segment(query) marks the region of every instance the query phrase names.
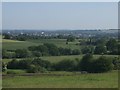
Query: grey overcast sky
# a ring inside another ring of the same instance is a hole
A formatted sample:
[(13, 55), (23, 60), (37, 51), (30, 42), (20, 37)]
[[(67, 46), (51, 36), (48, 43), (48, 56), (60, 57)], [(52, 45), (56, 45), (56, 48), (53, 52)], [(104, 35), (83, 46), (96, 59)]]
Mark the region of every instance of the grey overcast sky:
[(46, 30), (67, 29), (107, 29), (118, 28), (118, 3), (116, 2), (93, 2), (65, 2), (42, 2), (4, 2), (2, 5), (2, 19), (3, 29), (33, 29)]

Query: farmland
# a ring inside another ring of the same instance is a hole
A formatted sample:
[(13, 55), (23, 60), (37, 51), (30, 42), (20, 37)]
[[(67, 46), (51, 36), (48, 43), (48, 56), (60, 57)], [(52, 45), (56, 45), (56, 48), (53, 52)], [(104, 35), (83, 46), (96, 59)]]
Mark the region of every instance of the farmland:
[[(56, 75), (54, 71), (54, 75), (43, 75), (27, 76), (17, 76), (11, 77), (13, 76), (7, 76), (3, 77), (3, 87), (6, 88), (14, 88), (12, 87), (17, 88), (117, 88), (118, 86), (118, 75), (117, 71), (113, 71), (111, 72), (99, 74), (80, 74), (76, 75), (72, 73), (71, 73), (60, 72), (61, 76), (57, 71)], [(61, 74), (63, 73), (63, 75)]]
[(37, 46), (35, 45), (40, 45), (44, 43), (53, 43), (59, 47), (63, 47), (70, 48), (74, 49), (74, 48), (78, 49), (81, 47), (74, 44), (78, 43), (78, 40), (77, 40), (74, 42), (70, 42), (69, 45), (66, 45), (66, 40), (64, 39), (46, 39), (32, 40), (23, 41), (11, 40), (3, 39), (3, 44), (2, 42), (3, 46), (3, 49), (15, 50), (16, 49), (28, 48), (30, 46), (35, 46), (33, 45)]
[[(81, 71), (47, 71), (43, 73), (27, 73), (26, 70), (22, 69), (7, 69), (7, 71), (5, 72), (3, 72), (3, 88), (117, 88), (118, 86), (118, 72), (117, 70), (113, 70), (108, 72), (102, 73), (81, 73)], [(68, 44), (66, 44), (66, 39), (28, 39), (25, 41), (12, 40), (8, 39), (2, 39), (3, 49), (9, 50), (7, 51), (10, 52), (10, 50), (23, 49), (28, 49), (29, 46), (33, 46), (44, 45), (44, 43), (51, 43), (57, 46), (58, 47), (67, 48), (73, 49), (71, 50), (77, 49), (81, 50), (84, 46), (85, 47), (84, 45), (80, 45), (82, 39), (74, 39), (76, 40), (72, 42), (68, 42)], [(50, 55), (42, 56), (38, 57), (41, 58), (43, 60), (48, 61), (53, 64), (54, 63), (58, 63), (63, 60), (73, 60), (77, 59), (80, 61), (85, 54), (82, 54), (82, 53), (78, 55), (62, 55), (54, 56)], [(112, 59), (116, 57), (118, 57), (118, 55), (109, 55), (107, 54), (103, 55), (97, 54), (95, 54), (93, 55), (94, 59), (97, 59), (102, 56), (106, 56), (108, 58)], [(2, 61), (7, 64), (7, 63), (12, 61), (14, 59), (12, 58), (4, 58)], [(29, 59), (33, 59), (37, 57), (32, 57), (20, 58), (14, 58), (19, 61), (25, 59), (25, 60)]]

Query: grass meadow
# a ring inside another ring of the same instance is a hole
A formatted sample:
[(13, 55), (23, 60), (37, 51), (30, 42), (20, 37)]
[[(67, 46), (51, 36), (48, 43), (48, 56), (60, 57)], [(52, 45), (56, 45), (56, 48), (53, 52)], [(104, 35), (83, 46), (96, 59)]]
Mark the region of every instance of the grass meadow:
[(61, 47), (75, 49), (80, 49), (80, 45), (76, 45), (77, 42), (78, 44), (78, 40), (77, 40), (73, 42), (69, 42), (68, 46), (66, 43), (66, 39), (45, 39), (31, 40), (23, 41), (11, 40), (3, 39), (2, 41), (3, 49), (12, 50), (18, 49), (27, 48), (30, 46), (35, 46), (40, 45), (44, 43), (54, 43), (56, 46)]
[[(65, 72), (63, 72), (64, 73), (63, 75), (59, 75), (58, 71), (57, 73), (58, 75), (55, 74), (55, 73), (52, 75), (35, 75), (31, 76), (33, 75), (27, 76), (4, 76), (3, 79), (3, 88), (118, 88), (118, 73), (117, 71), (114, 71), (106, 73), (90, 74), (76, 74), (78, 75), (70, 73), (68, 74), (70, 75), (65, 74)], [(61, 72), (59, 72), (61, 73), (63, 73)]]

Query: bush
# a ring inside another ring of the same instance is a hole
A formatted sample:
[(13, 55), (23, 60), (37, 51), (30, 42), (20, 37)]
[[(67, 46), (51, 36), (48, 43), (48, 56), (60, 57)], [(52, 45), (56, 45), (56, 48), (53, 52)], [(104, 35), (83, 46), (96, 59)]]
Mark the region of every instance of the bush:
[(80, 55), (81, 52), (79, 51), (81, 50), (75, 49), (72, 51), (72, 55)]
[(18, 69), (28, 69), (31, 63), (31, 60), (20, 60), (18, 63)]
[(36, 65), (30, 65), (28, 69), (27, 70), (28, 73), (42, 73), (46, 72), (46, 69), (43, 67)]
[(12, 71), (7, 71), (7, 74), (18, 74), (16, 72)]
[(113, 59), (114, 70), (120, 70), (120, 58), (117, 57)]
[(93, 68), (92, 72), (96, 73), (100, 73), (109, 71), (113, 69), (113, 67), (112, 60), (104, 56), (102, 56), (98, 58), (93, 64), (94, 68)]
[(18, 69), (19, 67), (18, 68), (19, 64), (19, 61), (15, 59), (11, 60), (13, 61), (8, 62), (7, 67), (9, 69)]
[(33, 56), (37, 57), (41, 57), (42, 55), (42, 53), (37, 51), (34, 51), (32, 52)]
[(92, 46), (87, 46), (81, 49), (82, 53), (82, 54), (86, 54), (93, 53), (94, 49)]
[(102, 45), (99, 45), (95, 47), (95, 49), (94, 53), (97, 54), (105, 54), (107, 51), (106, 47)]
[(102, 56), (95, 60), (91, 54), (86, 54), (88, 55), (83, 56), (82, 60), (80, 62), (79, 66), (80, 70), (85, 71), (92, 73), (100, 73), (109, 71), (113, 69), (112, 59), (111, 61), (109, 58)]
[(2, 63), (0, 61), (0, 64), (2, 64), (2, 68), (2, 72), (5, 72), (7, 70), (6, 65), (3, 61)]
[(36, 58), (30, 63), (36, 66), (40, 66), (46, 68), (48, 71), (50, 69), (51, 65), (51, 63), (49, 61), (43, 60), (40, 58)]
[(16, 49), (15, 54), (16, 52), (16, 58), (25, 58), (29, 56), (28, 50), (24, 49)]
[(76, 70), (77, 64), (77, 59), (76, 61), (70, 60), (65, 59), (67, 60), (63, 60), (55, 64), (54, 64), (53, 68), (58, 71), (71, 71)]
[(90, 72), (93, 68), (93, 64), (92, 66), (94, 60), (93, 57), (93, 55), (91, 54), (88, 54), (84, 55), (80, 62), (78, 68), (79, 66), (79, 70)]

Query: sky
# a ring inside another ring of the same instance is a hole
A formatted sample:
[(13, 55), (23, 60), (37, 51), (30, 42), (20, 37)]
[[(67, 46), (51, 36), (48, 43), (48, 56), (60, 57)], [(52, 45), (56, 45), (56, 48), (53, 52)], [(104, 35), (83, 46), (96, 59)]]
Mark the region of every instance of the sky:
[(18, 30), (22, 29), (27, 30), (31, 29), (44, 30), (55, 30), (66, 29), (66, 30), (73, 29), (71, 30), (80, 29), (114, 29), (118, 28), (118, 3), (116, 2), (93, 2), (52, 2), (4, 2), (2, 5), (2, 27), (3, 29)]

